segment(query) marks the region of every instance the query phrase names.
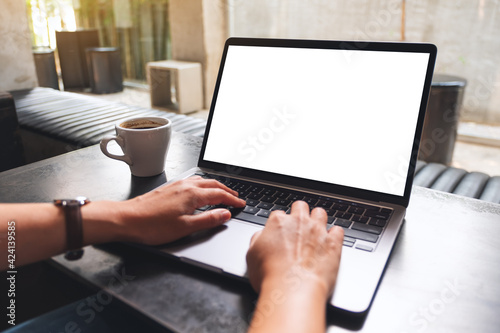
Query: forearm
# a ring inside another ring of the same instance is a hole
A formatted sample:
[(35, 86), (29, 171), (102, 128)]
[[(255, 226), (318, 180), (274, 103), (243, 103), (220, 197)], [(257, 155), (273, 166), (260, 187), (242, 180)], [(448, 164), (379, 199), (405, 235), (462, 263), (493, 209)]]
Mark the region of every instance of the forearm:
[[(10, 204), (2, 205), (0, 213), (0, 230), (2, 236), (7, 234), (9, 224), (14, 226), (16, 230), (10, 230), (15, 232), (12, 242), (15, 247), (15, 258), (16, 266), (20, 266), (28, 263), (47, 258), (46, 254), (55, 254), (64, 251), (65, 247), (65, 236), (64, 215), (58, 208), (51, 204)], [(0, 270), (5, 270), (7, 263), (7, 242), (3, 243), (7, 238), (2, 237), (0, 265)]]
[[(9, 222), (15, 225), (15, 258), (16, 266), (19, 266), (45, 259), (67, 251), (66, 225), (62, 208), (49, 203), (35, 203), (31, 204), (3, 204), (0, 211), (0, 233), (2, 233), (0, 251), (1, 255), (0, 262), (0, 270), (5, 270), (7, 266), (7, 234)], [(120, 240), (125, 238), (113, 208), (116, 203), (96, 202), (81, 207), (83, 230), (83, 239), (84, 245)]]
[(249, 331), (250, 333), (277, 332), (324, 332), (326, 325), (326, 298), (324, 288), (318, 286), (318, 285), (296, 279), (293, 284), (287, 284), (282, 281), (278, 281), (275, 283), (264, 283), (253, 316)]
[[(81, 206), (83, 238), (83, 245), (96, 244), (117, 241), (126, 241), (152, 245), (158, 245), (173, 241), (200, 230), (216, 227), (230, 219), (230, 212), (224, 209), (216, 209), (200, 214), (192, 215), (196, 208), (211, 204), (224, 204), (228, 206), (241, 207), (245, 206), (245, 201), (236, 197), (238, 194), (215, 180), (206, 180), (199, 177), (193, 177), (186, 180), (179, 181), (156, 189), (145, 194), (126, 201), (95, 201)], [(15, 228), (16, 265), (21, 265), (49, 258), (67, 250), (66, 222), (63, 208), (50, 203), (0, 204), (0, 270), (4, 270), (7, 265), (8, 235), (9, 229), (13, 223)]]

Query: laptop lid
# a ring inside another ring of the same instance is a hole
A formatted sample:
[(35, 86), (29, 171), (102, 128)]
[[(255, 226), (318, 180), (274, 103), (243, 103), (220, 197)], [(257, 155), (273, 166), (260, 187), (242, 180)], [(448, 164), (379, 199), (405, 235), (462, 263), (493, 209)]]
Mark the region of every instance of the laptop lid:
[(437, 50), (433, 44), (298, 40), (231, 38), (225, 44), (198, 166), (224, 172), (343, 195), (407, 206), (409, 199), (423, 122)]

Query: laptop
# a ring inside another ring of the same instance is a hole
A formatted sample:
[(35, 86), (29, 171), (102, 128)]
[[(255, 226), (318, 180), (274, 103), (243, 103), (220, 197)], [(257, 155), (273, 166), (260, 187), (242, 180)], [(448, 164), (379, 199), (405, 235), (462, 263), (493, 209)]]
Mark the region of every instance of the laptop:
[[(172, 181), (198, 174), (206, 178), (214, 178), (235, 189), (248, 201), (245, 210), (233, 211), (233, 218), (224, 226), (190, 236), (173, 243), (153, 248), (162, 253), (221, 274), (246, 279), (247, 270), (245, 258), (252, 235), (263, 228), (270, 213), (277, 209), (288, 211), (292, 201), (305, 200), (311, 207), (322, 206), (328, 213), (328, 225), (340, 225), (346, 231), (337, 284), (330, 302), (334, 307), (353, 313), (365, 313), (369, 308), (401, 227), (409, 201), (419, 144), (437, 50), (433, 44), (371, 42), (230, 38), (225, 44), (206, 129), (197, 167), (188, 171)], [(200, 212), (213, 208), (206, 206)]]

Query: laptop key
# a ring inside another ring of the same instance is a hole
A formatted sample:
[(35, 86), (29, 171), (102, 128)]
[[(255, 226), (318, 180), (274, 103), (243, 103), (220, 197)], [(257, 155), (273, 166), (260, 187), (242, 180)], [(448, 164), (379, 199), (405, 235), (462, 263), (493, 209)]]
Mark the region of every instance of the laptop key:
[(276, 199), (275, 197), (268, 195), (264, 195), (260, 200), (260, 201), (269, 203), (273, 203)]
[(387, 220), (378, 219), (372, 218), (368, 224), (380, 227), (384, 228), (387, 223)]
[(272, 203), (262, 202), (260, 203), (256, 206), (256, 207), (268, 210), (272, 208), (273, 206), (273, 204)]
[(351, 217), (351, 220), (356, 222), (365, 223), (365, 224), (367, 223), (369, 219), (368, 217), (355, 214)]
[(365, 216), (371, 217), (379, 219), (387, 220), (389, 218), (390, 214), (391, 213), (384, 213), (377, 211), (367, 210), (364, 215)]
[(274, 203), (278, 205), (287, 206), (291, 204), (291, 200), (285, 199), (279, 198), (281, 199), (277, 199)]
[(374, 243), (376, 243), (379, 237), (380, 236), (370, 233), (369, 233), (362, 231), (350, 229), (345, 229), (344, 227), (344, 234), (345, 236), (354, 238)]
[(344, 237), (344, 241), (346, 241), (354, 243), (356, 240), (356, 239), (351, 237), (345, 236)]
[(261, 194), (255, 193), (257, 192), (253, 192), (249, 194), (248, 193), (247, 198), (251, 199), (258, 200), (262, 197), (264, 196)]
[(238, 195), (240, 198), (244, 198), (243, 199), (247, 197), (250, 192), (246, 191), (242, 191), (238, 190), (237, 193), (238, 191)]
[(345, 204), (337, 203), (336, 203), (333, 205), (333, 209), (337, 209), (336, 210), (344, 212), (348, 210), (349, 206)]
[(355, 248), (361, 250), (369, 252), (372, 252), (373, 251), (373, 247), (361, 244), (357, 244)]
[(310, 206), (314, 206), (318, 203), (318, 199), (310, 197), (305, 196), (302, 200), (309, 204)]
[(350, 208), (349, 206), (348, 212), (360, 215), (362, 215), (365, 210), (364, 208), (352, 206)]
[(251, 186), (247, 189), (251, 192), (260, 193), (263, 189), (262, 187), (258, 186), (252, 186), (254, 185)]
[(325, 209), (330, 209), (332, 207), (333, 203), (334, 202), (324, 200), (320, 200), (316, 205), (316, 206), (321, 207)]
[(260, 193), (263, 194), (267, 196), (273, 196), (276, 192), (276, 190), (272, 189), (266, 189), (266, 188)]
[(262, 217), (268, 218), (271, 212), (269, 210), (261, 209), (257, 214), (257, 216)]
[(369, 205), (355, 202), (351, 202), (349, 206), (358, 207), (368, 210), (372, 210), (379, 211), (379, 207)]
[(363, 224), (364, 223), (353, 222), (352, 229), (357, 230), (363, 231), (378, 235), (382, 232), (383, 229), (380, 227), (375, 226), (371, 225)]
[(279, 205), (275, 205), (269, 210), (273, 211), (277, 210), (281, 210), (286, 212), (289, 208), (290, 207)]
[(248, 206), (246, 206), (243, 210), (243, 212), (251, 214), (256, 214), (258, 213), (260, 209), (256, 207)]
[(339, 218), (345, 219), (349, 219), (351, 218), (353, 214), (345, 212), (340, 211), (336, 213), (335, 216)]
[(248, 199), (247, 197), (246, 201), (246, 205), (249, 206), (257, 206), (260, 202), (258, 200), (252, 199)]
[(230, 206), (226, 208), (230, 211), (232, 217), (236, 216), (237, 215), (245, 209), (240, 207), (234, 207)]
[(325, 209), (326, 212), (328, 216), (334, 216), (337, 212), (337, 210), (333, 209)]
[(250, 186), (251, 185), (240, 183), (237, 184), (237, 185), (233, 187), (233, 190), (235, 190), (239, 192), (244, 191), (246, 191)]
[(352, 223), (353, 222), (344, 219), (338, 218), (337, 218), (334, 223), (334, 225), (337, 225), (345, 228), (349, 228), (349, 227)]
[(298, 200), (302, 200), (304, 199), (304, 195), (296, 194), (292, 193), (288, 198), (289, 199), (293, 202)]
[(273, 195), (276, 197), (282, 199), (287, 199), (290, 195), (290, 193), (278, 191)]
[(245, 221), (255, 223), (262, 225), (266, 225), (265, 224), (267, 220), (267, 217), (263, 217), (247, 213), (243, 212), (242, 212), (232, 217), (234, 218)]

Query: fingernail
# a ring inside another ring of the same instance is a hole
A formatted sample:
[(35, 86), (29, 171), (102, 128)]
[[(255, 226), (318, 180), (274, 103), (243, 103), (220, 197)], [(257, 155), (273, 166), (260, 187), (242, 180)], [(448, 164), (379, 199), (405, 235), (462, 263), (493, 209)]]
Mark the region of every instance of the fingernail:
[(227, 210), (225, 210), (220, 213), (220, 217), (222, 222), (226, 222), (230, 220), (231, 217), (231, 213)]
[(334, 232), (338, 233), (342, 232), (343, 234), (343, 228), (339, 226), (334, 226), (333, 229), (334, 227)]

